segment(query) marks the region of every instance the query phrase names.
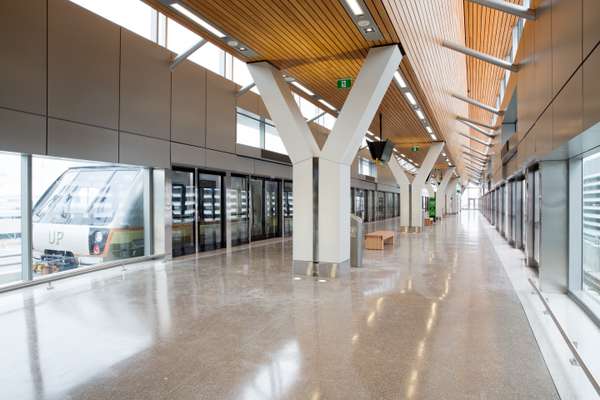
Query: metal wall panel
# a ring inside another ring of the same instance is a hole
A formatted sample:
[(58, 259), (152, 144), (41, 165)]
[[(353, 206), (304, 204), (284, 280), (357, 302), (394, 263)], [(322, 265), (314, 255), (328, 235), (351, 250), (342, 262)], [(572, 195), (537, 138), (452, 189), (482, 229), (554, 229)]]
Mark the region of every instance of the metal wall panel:
[(236, 89), (236, 85), (232, 82), (209, 71), (206, 71), (207, 103), (206, 120), (206, 147), (212, 149), (225, 151), (235, 153), (236, 133), (236, 101), (235, 97)]
[(126, 164), (149, 166), (160, 168), (170, 168), (171, 164), (170, 157), (170, 143), (167, 141), (121, 132), (119, 142), (119, 162)]
[(258, 160), (254, 160), (254, 174), (262, 176), (272, 177), (277, 178), (292, 179), (292, 168), (293, 167), (275, 163), (271, 163)]
[(535, 154), (538, 159), (543, 156), (550, 153), (553, 149), (552, 145), (553, 135), (553, 105), (542, 114), (542, 115), (533, 128), (532, 133), (535, 131)]
[(523, 138), (534, 122), (536, 117), (536, 103), (535, 99), (536, 87), (536, 78), (535, 74), (536, 70), (534, 62), (534, 32), (533, 25), (527, 24), (522, 36), (519, 49), (519, 61), (522, 66), (518, 74), (519, 81), (517, 88), (518, 107), (517, 111), (518, 121), (518, 132), (519, 138)]
[[(585, 62), (583, 66), (583, 129), (587, 129), (600, 121), (600, 49), (596, 48), (590, 56)], [(596, 24), (600, 26), (600, 22)]]
[(171, 143), (171, 161), (173, 165), (187, 166), (196, 167), (206, 167), (206, 149), (182, 144), (175, 143)]
[(18, 152), (38, 154), (45, 154), (46, 148), (46, 121), (45, 117), (0, 108), (0, 150)]
[(170, 110), (171, 76), (169, 65), (171, 57), (171, 52), (135, 34), (123, 29), (121, 37), (121, 115), (120, 130), (169, 140), (170, 134)]
[(118, 162), (118, 131), (112, 130), (48, 118), (48, 155), (63, 157), (97, 161)]
[(204, 146), (206, 143), (206, 70), (192, 63), (187, 61), (180, 64), (172, 74), (172, 109), (171, 132), (171, 140), (178, 142), (199, 146)]
[(234, 154), (224, 153), (217, 151), (206, 149), (206, 165), (212, 169), (218, 169), (226, 171), (240, 172), (241, 173), (250, 174), (254, 172), (254, 160), (248, 158), (240, 157)]
[(0, 8), (0, 25), (2, 33), (0, 37), (0, 53), (2, 57), (0, 64), (0, 106), (40, 114), (46, 114), (46, 0), (10, 1), (2, 1)]
[(106, 20), (95, 15), (70, 1), (58, 0), (50, 0), (48, 12), (48, 115), (54, 117), (118, 130), (119, 65), (120, 28)]
[(536, 18), (535, 22), (526, 24), (534, 29), (534, 49), (535, 53), (534, 58), (534, 69), (535, 89), (532, 94), (533, 111), (536, 118), (552, 100), (553, 95), (552, 86), (552, 23), (551, 9), (552, 0), (541, 0), (536, 8)]
[(553, 149), (558, 147), (581, 132), (583, 128), (583, 105), (582, 82), (582, 72), (581, 68), (571, 79), (553, 102), (553, 129), (554, 133), (552, 141)]
[(553, 0), (551, 16), (552, 24), (552, 35), (553, 53), (552, 51), (553, 65), (552, 69), (553, 77), (553, 92), (555, 95), (575, 71), (582, 61), (582, 0)]
[[(237, 98), (237, 106), (243, 109), (251, 112), (258, 115), (259, 113), (259, 97), (255, 92), (249, 91)], [(237, 86), (238, 90), (241, 87)]]
[(569, 240), (568, 217), (568, 166), (566, 161), (545, 161), (540, 163), (541, 187), (541, 222), (540, 265), (539, 274), (541, 290), (548, 292), (566, 292), (568, 279), (568, 244)]
[(600, 21), (600, 2), (597, 0), (583, 0), (583, 56), (584, 58), (591, 52), (594, 47), (600, 40), (600, 24), (597, 22)]

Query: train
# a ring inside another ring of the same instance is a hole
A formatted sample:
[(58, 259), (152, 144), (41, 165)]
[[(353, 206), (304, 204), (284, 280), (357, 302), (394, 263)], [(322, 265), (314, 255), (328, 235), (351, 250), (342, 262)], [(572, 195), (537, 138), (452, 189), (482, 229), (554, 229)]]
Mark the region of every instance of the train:
[(33, 269), (35, 274), (43, 274), (62, 271), (108, 261), (144, 255), (144, 172), (142, 167), (110, 166), (86, 166), (69, 168), (54, 181), (36, 203), (32, 211), (32, 240)]

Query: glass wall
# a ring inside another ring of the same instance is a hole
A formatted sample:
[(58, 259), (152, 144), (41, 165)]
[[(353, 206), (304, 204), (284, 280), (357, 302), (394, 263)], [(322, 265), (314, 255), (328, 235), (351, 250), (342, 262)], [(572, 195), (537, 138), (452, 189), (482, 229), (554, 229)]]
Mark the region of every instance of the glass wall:
[(275, 127), (271, 121), (245, 110), (238, 108), (237, 115), (237, 123), (236, 142), (248, 146), (259, 148), (278, 153), (288, 155), (287, 151)]
[(40, 157), (32, 157), (32, 198), (33, 202), (32, 223), (33, 227), (32, 234), (33, 273), (35, 277), (108, 261), (144, 255), (144, 177), (143, 168)]
[[(582, 288), (599, 302), (600, 300), (600, 152), (583, 159), (582, 211)], [(596, 304), (600, 307), (600, 303)]]
[(173, 256), (177, 256), (196, 253), (196, 231), (195, 227), (196, 219), (196, 189), (194, 175), (194, 170), (174, 170), (172, 173), (172, 246)]
[(222, 187), (222, 176), (218, 174), (206, 173), (198, 173), (198, 185), (199, 199), (198, 212), (199, 216), (198, 223), (198, 247), (199, 251), (203, 251), (216, 249), (224, 247), (225, 243), (224, 236), (224, 220), (222, 216)]
[(20, 281), (22, 277), (21, 274), (21, 157), (19, 154), (5, 153), (0, 152), (0, 185), (0, 286), (6, 284)]

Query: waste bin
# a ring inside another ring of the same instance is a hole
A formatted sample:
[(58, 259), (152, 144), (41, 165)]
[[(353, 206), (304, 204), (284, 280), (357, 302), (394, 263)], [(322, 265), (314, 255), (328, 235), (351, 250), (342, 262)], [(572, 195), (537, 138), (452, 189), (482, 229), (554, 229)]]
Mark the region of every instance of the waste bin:
[(351, 258), (350, 262), (352, 267), (362, 267), (363, 261), (363, 253), (364, 233), (363, 222), (361, 218), (351, 214)]

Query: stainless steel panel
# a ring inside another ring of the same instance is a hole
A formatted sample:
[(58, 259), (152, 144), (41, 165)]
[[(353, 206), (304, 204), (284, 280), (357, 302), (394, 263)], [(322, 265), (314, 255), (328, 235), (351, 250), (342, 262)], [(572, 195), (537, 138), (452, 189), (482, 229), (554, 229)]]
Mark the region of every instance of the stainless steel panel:
[(575, 71), (582, 61), (582, 29), (581, 25), (582, 17), (582, 0), (552, 0), (552, 10), (551, 14), (552, 26), (552, 44), (553, 49), (552, 53), (553, 93), (556, 94)]
[(206, 88), (206, 70), (190, 62), (182, 62), (173, 73), (172, 78), (172, 109), (171, 132), (171, 140), (178, 142), (199, 146), (205, 146), (206, 142), (206, 101), (207, 97)]
[(7, 0), (1, 2), (0, 11), (0, 25), (2, 33), (0, 37), (0, 53), (2, 57), (0, 64), (0, 106), (40, 114), (46, 114), (46, 0), (11, 1)]
[(49, 2), (48, 17), (48, 115), (54, 117), (118, 130), (119, 65), (120, 27), (96, 15), (69, 1), (55, 0)]
[(581, 68), (571, 79), (560, 93), (555, 99), (553, 105), (553, 137), (552, 144), (554, 149), (565, 143), (570, 139), (582, 132), (583, 128), (583, 107), (582, 84), (582, 72)]
[(5, 151), (19, 152), (37, 154), (45, 154), (46, 150), (46, 118), (41, 116), (4, 109), (0, 108), (0, 150)]
[(540, 255), (540, 270), (539, 274), (541, 290), (545, 292), (566, 292), (568, 279), (568, 245), (569, 241), (568, 232), (568, 167), (566, 161), (545, 161), (540, 163), (541, 189), (541, 232)]
[(171, 74), (169, 67), (171, 52), (135, 34), (123, 29), (121, 36), (121, 97), (120, 101), (121, 113), (120, 130), (165, 139), (170, 139), (170, 110)]
[(534, 138), (535, 142), (535, 154), (538, 159), (551, 152), (553, 148), (552, 146), (553, 134), (553, 107), (550, 107), (544, 112), (534, 126), (532, 132), (535, 132)]
[(206, 71), (207, 79), (207, 100), (206, 145), (207, 148), (235, 153), (236, 149), (236, 100), (235, 96), (236, 88), (235, 84), (209, 71)]
[(119, 142), (119, 162), (126, 164), (149, 166), (160, 168), (170, 168), (171, 164), (170, 159), (170, 143), (167, 141), (121, 132)]
[(535, 89), (532, 94), (533, 110), (536, 116), (540, 114), (543, 110), (552, 100), (553, 95), (552, 84), (552, 21), (551, 10), (552, 0), (540, 0), (536, 8), (536, 18), (535, 22), (531, 24), (534, 30), (534, 49), (535, 53), (534, 58), (535, 65), (534, 69)]
[[(518, 74), (517, 97), (519, 106), (517, 110), (519, 124), (518, 125), (518, 133), (522, 138), (531, 127), (536, 117), (536, 103), (535, 98), (536, 86), (535, 71), (536, 73), (534, 51), (534, 33), (533, 24), (526, 24), (520, 44), (519, 52), (520, 62), (522, 66)], [(495, 153), (499, 154), (499, 150)]]
[(116, 131), (49, 118), (48, 123), (48, 155), (97, 161), (118, 162), (118, 132)]

